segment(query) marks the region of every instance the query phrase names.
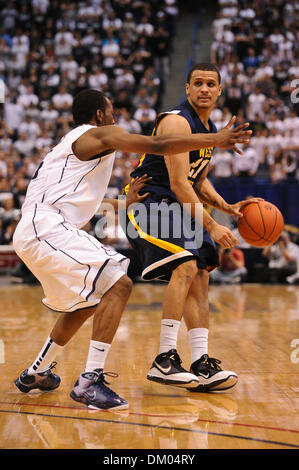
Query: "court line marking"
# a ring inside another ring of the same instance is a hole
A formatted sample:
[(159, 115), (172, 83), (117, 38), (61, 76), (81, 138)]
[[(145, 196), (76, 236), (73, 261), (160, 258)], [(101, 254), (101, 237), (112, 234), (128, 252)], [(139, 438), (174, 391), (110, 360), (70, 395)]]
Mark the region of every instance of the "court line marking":
[(1, 413), (8, 413), (30, 415), (47, 417), (54, 418), (59, 418), (76, 420), (100, 422), (120, 424), (153, 428), (182, 431), (198, 434), (214, 435), (220, 437), (227, 437), (231, 438), (247, 440), (252, 441), (287, 447), (295, 448), (299, 448), (299, 445), (277, 441), (274, 441), (244, 436), (207, 431), (184, 428), (168, 426), (147, 424), (145, 423), (137, 423), (125, 421), (118, 421), (105, 419), (82, 417), (76, 417), (60, 415), (52, 415), (43, 413), (27, 412), (21, 412), (10, 410), (0, 410)]
[[(283, 432), (299, 433), (299, 430), (292, 429), (286, 428), (282, 428), (260, 425), (251, 424), (247, 423), (242, 423), (226, 421), (198, 419), (195, 421), (214, 424), (223, 424), (227, 425), (240, 426), (259, 429), (269, 430)], [(85, 407), (80, 407), (60, 405), (41, 404), (33, 403), (34, 404), (26, 403), (4, 402), (0, 401), (0, 405), (2, 405), (29, 406), (44, 407), (53, 408), (68, 409), (75, 410), (90, 411)], [(169, 419), (171, 417), (168, 415), (152, 414), (148, 413), (128, 412), (129, 415), (142, 416), (146, 417), (161, 418)], [(172, 415), (171, 418), (186, 418), (186, 415)], [(107, 413), (114, 412), (110, 410), (99, 410), (99, 412), (103, 412)]]

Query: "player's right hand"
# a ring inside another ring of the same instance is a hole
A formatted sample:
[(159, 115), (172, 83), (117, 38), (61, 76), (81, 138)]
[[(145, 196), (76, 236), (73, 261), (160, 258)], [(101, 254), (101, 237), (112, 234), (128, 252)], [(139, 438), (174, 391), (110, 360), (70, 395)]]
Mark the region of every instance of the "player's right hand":
[(226, 249), (231, 248), (239, 243), (238, 239), (234, 236), (232, 232), (226, 227), (222, 225), (215, 223), (212, 226), (211, 230), (209, 231), (210, 235), (215, 242), (219, 244), (222, 248)]
[(145, 199), (151, 194), (148, 192), (142, 195), (139, 194), (139, 191), (144, 188), (149, 181), (153, 179), (146, 174), (140, 177), (136, 177), (130, 184), (129, 190), (126, 196), (126, 207), (128, 207), (132, 204), (141, 202)]
[(237, 128), (231, 129), (236, 119), (236, 116), (233, 116), (226, 126), (216, 134), (215, 139), (216, 137), (216, 147), (221, 148), (232, 149), (241, 155), (244, 153), (236, 147), (236, 143), (248, 145), (252, 131), (247, 129), (250, 124), (247, 122), (236, 127)]

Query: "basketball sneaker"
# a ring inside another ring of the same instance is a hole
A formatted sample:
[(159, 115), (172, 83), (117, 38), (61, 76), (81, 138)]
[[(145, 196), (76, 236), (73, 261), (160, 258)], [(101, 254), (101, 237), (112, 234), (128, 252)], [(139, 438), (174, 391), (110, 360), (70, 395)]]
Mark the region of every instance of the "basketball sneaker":
[(59, 376), (51, 372), (53, 368), (57, 365), (57, 362), (53, 362), (45, 371), (33, 374), (28, 374), (28, 369), (22, 372), (21, 374), (14, 382), (20, 391), (24, 393), (28, 393), (29, 391), (37, 388), (43, 391), (51, 391), (56, 389), (60, 384), (61, 380)]
[(222, 362), (219, 360), (214, 358), (210, 358), (206, 353), (201, 358), (196, 361), (191, 365), (190, 370), (194, 375), (196, 375), (199, 381), (199, 385), (195, 388), (192, 388), (191, 391), (196, 392), (206, 392), (213, 391), (226, 390), (232, 387), (237, 383), (238, 377), (236, 373), (232, 371), (228, 371), (222, 370), (219, 364)]
[(199, 379), (193, 374), (184, 369), (181, 365), (182, 362), (175, 348), (165, 353), (160, 353), (155, 359), (150, 370), (147, 375), (147, 379), (153, 381), (163, 384), (170, 385), (187, 388), (197, 387), (199, 384)]
[(110, 384), (105, 380), (105, 376), (117, 377), (119, 375), (110, 372), (104, 373), (102, 369), (97, 369), (92, 372), (86, 372), (82, 373), (76, 382), (70, 396), (73, 400), (84, 403), (86, 405), (91, 409), (100, 409), (104, 410), (113, 409), (128, 409), (128, 403), (123, 398), (119, 397), (116, 393), (106, 386), (106, 384)]

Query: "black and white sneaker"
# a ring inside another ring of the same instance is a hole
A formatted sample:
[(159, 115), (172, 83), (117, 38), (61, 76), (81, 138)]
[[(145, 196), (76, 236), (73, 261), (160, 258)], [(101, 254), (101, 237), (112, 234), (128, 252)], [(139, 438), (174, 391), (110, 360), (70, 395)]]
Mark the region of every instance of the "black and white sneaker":
[(102, 369), (97, 369), (92, 372), (86, 372), (82, 373), (76, 382), (70, 396), (73, 400), (84, 403), (88, 408), (97, 410), (98, 409), (104, 410), (113, 409), (127, 409), (129, 404), (106, 385), (109, 384), (105, 379), (106, 376), (116, 377), (119, 375), (111, 372), (104, 373)]
[(171, 385), (179, 387), (190, 388), (198, 386), (199, 382), (198, 378), (193, 374), (184, 369), (181, 365), (182, 362), (176, 350), (177, 349), (172, 349), (166, 353), (162, 353), (157, 356), (154, 361), (150, 370), (147, 375), (147, 379), (153, 381), (163, 384), (167, 385)]
[(238, 378), (237, 374), (235, 372), (231, 371), (222, 370), (219, 364), (222, 362), (219, 360), (214, 358), (210, 358), (206, 353), (201, 358), (196, 361), (191, 365), (190, 370), (194, 375), (196, 375), (199, 381), (199, 385), (191, 390), (195, 392), (202, 392), (215, 391), (226, 390), (236, 385)]

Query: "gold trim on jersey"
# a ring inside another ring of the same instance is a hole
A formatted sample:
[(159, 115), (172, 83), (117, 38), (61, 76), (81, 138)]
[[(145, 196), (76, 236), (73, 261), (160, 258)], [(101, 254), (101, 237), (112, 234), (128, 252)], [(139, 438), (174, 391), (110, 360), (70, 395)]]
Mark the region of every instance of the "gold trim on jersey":
[(140, 228), (135, 219), (134, 214), (134, 210), (130, 209), (128, 213), (128, 217), (130, 221), (138, 233), (140, 237), (153, 244), (167, 251), (174, 253), (181, 253), (186, 251), (188, 251), (183, 248), (172, 243), (157, 238), (150, 235), (146, 233)]

